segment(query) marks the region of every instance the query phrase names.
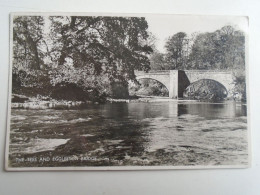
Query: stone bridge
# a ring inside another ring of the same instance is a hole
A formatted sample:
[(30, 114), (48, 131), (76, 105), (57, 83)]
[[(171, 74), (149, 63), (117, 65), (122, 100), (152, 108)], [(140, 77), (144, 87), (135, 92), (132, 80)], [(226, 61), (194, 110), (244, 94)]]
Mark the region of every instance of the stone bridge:
[(199, 80), (204, 79), (209, 79), (214, 80), (220, 83), (226, 88), (228, 92), (228, 96), (230, 96), (231, 92), (234, 87), (234, 79), (231, 71), (219, 71), (197, 70), (168, 70), (166, 71), (151, 71), (147, 73), (143, 71), (135, 71), (136, 78), (137, 80), (144, 79), (152, 79), (157, 81), (161, 83), (168, 89), (170, 98), (179, 98), (183, 97), (183, 93), (186, 88), (192, 83)]

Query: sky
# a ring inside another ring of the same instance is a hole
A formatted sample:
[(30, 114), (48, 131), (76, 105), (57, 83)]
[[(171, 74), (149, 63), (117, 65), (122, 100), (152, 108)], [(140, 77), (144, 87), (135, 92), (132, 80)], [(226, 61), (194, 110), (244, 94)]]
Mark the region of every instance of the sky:
[(145, 17), (147, 21), (149, 26), (148, 30), (156, 36), (157, 40), (156, 44), (157, 48), (160, 52), (165, 52), (164, 46), (167, 38), (173, 35), (178, 32), (184, 32), (189, 35), (195, 32), (213, 32), (216, 30), (221, 28), (226, 25), (233, 25), (236, 29), (244, 31), (246, 34), (248, 31), (248, 17), (236, 16), (207, 16), (185, 15), (147, 15)]

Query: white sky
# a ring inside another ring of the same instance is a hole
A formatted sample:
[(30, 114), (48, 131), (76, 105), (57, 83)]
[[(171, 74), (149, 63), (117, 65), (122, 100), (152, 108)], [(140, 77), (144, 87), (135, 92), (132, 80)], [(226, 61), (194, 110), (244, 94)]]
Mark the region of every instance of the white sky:
[(158, 50), (161, 52), (164, 52), (164, 48), (165, 42), (168, 37), (173, 35), (178, 32), (184, 32), (190, 35), (195, 32), (212, 32), (226, 25), (231, 25), (238, 29), (243, 31), (247, 33), (248, 31), (248, 21), (247, 17), (227, 16), (206, 16), (184, 15), (147, 15), (145, 17), (147, 21), (149, 26), (148, 30), (154, 34), (158, 40), (156, 45)]

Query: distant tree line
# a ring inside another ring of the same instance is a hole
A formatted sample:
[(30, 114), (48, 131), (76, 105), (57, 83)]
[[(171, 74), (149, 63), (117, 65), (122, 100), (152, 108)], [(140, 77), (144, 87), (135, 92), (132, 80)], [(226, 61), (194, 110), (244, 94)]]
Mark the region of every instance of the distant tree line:
[(214, 70), (241, 69), (245, 69), (245, 36), (243, 32), (238, 30), (231, 26), (225, 26), (220, 29), (214, 32), (198, 33), (194, 33), (189, 37), (186, 33), (182, 32), (177, 33), (170, 37), (168, 39), (165, 44), (166, 53), (161, 53), (158, 51), (154, 52), (151, 58), (151, 69), (157, 70), (172, 69), (197, 69)]

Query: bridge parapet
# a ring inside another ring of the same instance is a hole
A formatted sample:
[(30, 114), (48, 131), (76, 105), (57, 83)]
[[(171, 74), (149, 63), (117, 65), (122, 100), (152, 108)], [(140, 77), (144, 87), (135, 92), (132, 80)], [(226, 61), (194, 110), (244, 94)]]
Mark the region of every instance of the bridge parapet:
[(223, 70), (182, 70), (185, 72), (193, 72), (208, 73), (232, 73), (232, 71), (226, 70), (227, 71)]
[(170, 72), (170, 70), (161, 70), (163, 71), (159, 70), (161, 71), (151, 71), (147, 72), (143, 71), (134, 71), (136, 76), (145, 75), (154, 75), (169, 74)]

